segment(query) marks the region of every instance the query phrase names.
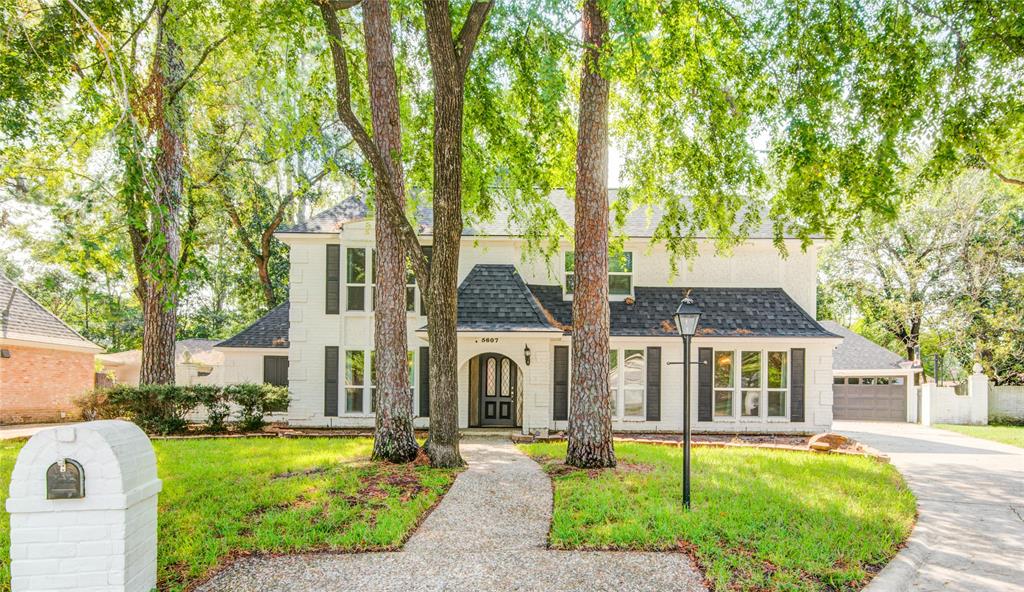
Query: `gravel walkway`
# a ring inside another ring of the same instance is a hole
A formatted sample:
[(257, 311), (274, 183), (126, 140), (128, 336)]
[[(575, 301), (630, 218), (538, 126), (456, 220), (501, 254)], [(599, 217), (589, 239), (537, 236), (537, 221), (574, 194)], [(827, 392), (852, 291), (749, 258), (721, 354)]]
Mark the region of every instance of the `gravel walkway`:
[(469, 466), (400, 552), (381, 553), (293, 555), (273, 558), (248, 558), (237, 561), (198, 588), (196, 592), (225, 592), (272, 591), (305, 592), (341, 590), (418, 592), (422, 591), (619, 591), (666, 590), (704, 592), (702, 578), (685, 555), (677, 553), (551, 551), (545, 548), (551, 516), (552, 494), (550, 481), (541, 468), (505, 439), (463, 439), (460, 449)]

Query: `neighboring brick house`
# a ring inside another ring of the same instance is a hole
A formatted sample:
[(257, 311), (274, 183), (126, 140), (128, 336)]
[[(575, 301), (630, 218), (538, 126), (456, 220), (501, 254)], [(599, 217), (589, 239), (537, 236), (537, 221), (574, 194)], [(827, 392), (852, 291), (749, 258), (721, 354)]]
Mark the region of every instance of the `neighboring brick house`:
[[(611, 318), (611, 388), (614, 429), (621, 431), (675, 431), (682, 430), (682, 341), (674, 329), (672, 314), (687, 291), (704, 310), (693, 345), (692, 360), (703, 362), (692, 375), (692, 419), (695, 430), (733, 432), (821, 432), (832, 424), (832, 355), (841, 339), (815, 321), (817, 253), (823, 241), (815, 238), (805, 251), (798, 239), (784, 238), (788, 256), (779, 254), (770, 223), (752, 230), (747, 241), (726, 255), (716, 254), (713, 239), (697, 237), (698, 255), (673, 275), (666, 246), (650, 242), (661, 213), (639, 210), (626, 218), (622, 255), (612, 259), (609, 271)], [(552, 261), (527, 256), (526, 241), (508, 216), (498, 213), (493, 220), (466, 225), (460, 258), (458, 311), (459, 427), (499, 426), (530, 431), (566, 428), (570, 391), (572, 244), (564, 241)], [(275, 235), (290, 247), (290, 306), (277, 309), (241, 335), (217, 346), (219, 350), (252, 348), (253, 357), (287, 354), (291, 403), (284, 419), (296, 426), (373, 427), (373, 281), (374, 221), (362, 199), (352, 197), (295, 227), (281, 229)], [(429, 422), (429, 343), (417, 285), (410, 279), (407, 289), (410, 374), (417, 427)], [(432, 242), (432, 212), (422, 207), (417, 214), (419, 238), (426, 249)], [(561, 190), (549, 197), (565, 221), (571, 224), (573, 203)]]
[(94, 356), (103, 349), (87, 340), (42, 306), (5, 276), (0, 275), (0, 423), (17, 423), (58, 421), (78, 414), (72, 399), (92, 389), (95, 378)]

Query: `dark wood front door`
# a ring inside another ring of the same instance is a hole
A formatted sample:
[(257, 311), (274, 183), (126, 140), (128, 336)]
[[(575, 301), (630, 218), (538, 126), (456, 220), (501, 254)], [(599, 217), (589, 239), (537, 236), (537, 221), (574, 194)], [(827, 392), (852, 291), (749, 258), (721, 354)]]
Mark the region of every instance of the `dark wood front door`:
[(516, 422), (516, 406), (518, 391), (518, 367), (509, 357), (499, 354), (482, 354), (479, 358), (479, 376), (478, 385), (480, 426), (514, 426)]

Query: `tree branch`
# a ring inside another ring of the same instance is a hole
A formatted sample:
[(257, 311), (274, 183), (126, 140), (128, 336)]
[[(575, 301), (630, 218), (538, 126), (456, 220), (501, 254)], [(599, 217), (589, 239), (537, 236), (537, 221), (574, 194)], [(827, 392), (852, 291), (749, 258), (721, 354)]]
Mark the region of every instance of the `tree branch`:
[(337, 113), (370, 165), (376, 180), (383, 191), (378, 196), (378, 211), (389, 219), (399, 234), (399, 238), (404, 246), (422, 293), (428, 294), (430, 281), (429, 266), (415, 231), (399, 204), (399, 191), (404, 190), (393, 186), (388, 167), (366, 128), (352, 109), (349, 78), (346, 53), (342, 41), (341, 32), (334, 3), (329, 0), (320, 0), (319, 6), (328, 36), (335, 76), (335, 99)]
[(224, 42), (234, 33), (230, 31), (206, 47), (190, 71), (176, 84), (170, 90), (168, 101), (173, 101), (178, 93), (190, 80), (198, 71), (209, 56)]
[(478, 1), (473, 3), (467, 15), (464, 23), (458, 34), (455, 49), (460, 73), (464, 75), (467, 70), (477, 40), (486, 21), (489, 12), (493, 5), (493, 1)]

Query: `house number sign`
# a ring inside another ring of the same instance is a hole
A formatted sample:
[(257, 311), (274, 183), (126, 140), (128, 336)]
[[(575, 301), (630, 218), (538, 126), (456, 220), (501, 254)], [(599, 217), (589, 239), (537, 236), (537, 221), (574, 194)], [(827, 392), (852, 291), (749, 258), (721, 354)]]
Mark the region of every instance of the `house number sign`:
[(72, 459), (64, 458), (50, 465), (46, 472), (46, 498), (51, 500), (56, 499), (79, 499), (85, 497), (84, 480), (84, 470), (78, 462)]
[(497, 343), (500, 339), (496, 337), (485, 337), (481, 338), (477, 338), (476, 343)]

